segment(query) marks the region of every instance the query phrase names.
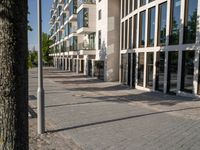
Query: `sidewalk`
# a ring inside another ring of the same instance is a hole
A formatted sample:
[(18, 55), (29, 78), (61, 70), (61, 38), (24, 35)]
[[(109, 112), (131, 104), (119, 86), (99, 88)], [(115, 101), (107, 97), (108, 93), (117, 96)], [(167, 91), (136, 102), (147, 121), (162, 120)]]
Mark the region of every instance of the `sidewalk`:
[[(102, 82), (99, 80), (68, 72), (60, 71), (50, 68), (46, 68), (44, 71), (45, 94), (46, 103), (45, 105), (47, 128), (47, 134), (42, 140), (48, 139), (43, 144), (44, 148), (39, 144), (41, 149), (46, 149), (45, 144), (49, 144), (49, 149), (78, 149), (95, 150), (110, 149), (119, 150), (123, 149), (138, 150), (144, 149), (145, 150), (163, 150), (167, 149), (182, 150), (186, 150), (191, 149), (196, 150), (200, 150), (200, 101), (196, 99), (165, 95), (161, 93), (153, 92), (147, 92), (130, 89), (117, 83), (109, 82)], [(31, 69), (29, 76), (30, 76), (29, 81), (30, 85), (29, 90), (29, 103), (33, 111), (36, 111), (36, 104), (37, 78), (36, 69)], [(33, 126), (35, 125), (34, 119), (29, 119)], [(34, 144), (29, 146), (38, 145), (37, 140)], [(55, 143), (61, 143), (56, 145)]]

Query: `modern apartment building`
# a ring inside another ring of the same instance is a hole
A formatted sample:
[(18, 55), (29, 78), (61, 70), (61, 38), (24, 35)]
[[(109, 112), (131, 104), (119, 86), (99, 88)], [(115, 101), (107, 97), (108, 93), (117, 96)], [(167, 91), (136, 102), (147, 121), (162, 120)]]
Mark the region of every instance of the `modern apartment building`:
[(135, 88), (151, 91), (160, 91), (166, 93), (170, 93), (191, 96), (200, 95), (200, 78), (199, 73), (200, 64), (199, 66), (200, 34), (200, 0), (121, 0), (121, 43), (120, 41), (121, 54), (120, 61), (121, 65), (120, 78), (121, 82)]
[[(106, 81), (115, 81), (119, 80), (119, 74), (120, 34), (120, 0), (110, 0), (108, 1), (102, 0), (53, 0), (50, 23), (51, 25), (50, 31), (51, 35), (50, 39), (54, 40), (54, 44), (51, 47), (55, 53), (51, 54), (54, 58), (54, 65), (59, 68), (79, 73), (83, 73), (90, 76), (96, 76), (105, 80)], [(107, 38), (112, 37), (114, 38)]]
[(51, 46), (54, 50), (53, 56), (55, 66), (71, 71), (82, 72), (86, 75), (103, 77), (105, 81), (114, 81), (118, 80), (122, 83), (134, 88), (150, 91), (159, 91), (165, 93), (169, 93), (188, 96), (196, 96), (200, 95), (200, 65), (199, 61), (200, 51), (200, 0), (95, 0), (54, 0), (51, 12), (51, 38), (55, 43)]

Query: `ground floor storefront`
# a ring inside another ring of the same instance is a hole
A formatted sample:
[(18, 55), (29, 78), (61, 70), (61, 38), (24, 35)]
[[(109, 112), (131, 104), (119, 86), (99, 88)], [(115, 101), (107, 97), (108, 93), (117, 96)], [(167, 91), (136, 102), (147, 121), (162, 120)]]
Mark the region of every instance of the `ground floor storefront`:
[(129, 52), (121, 54), (121, 69), (120, 73), (121, 77), (120, 82), (133, 88), (141, 89), (151, 91), (160, 91), (164, 93), (175, 94), (179, 95), (192, 96), (196, 95), (196, 96), (200, 95), (200, 78), (199, 73), (200, 75), (199, 68), (199, 51), (191, 49), (187, 50), (160, 50), (156, 51), (156, 50)]

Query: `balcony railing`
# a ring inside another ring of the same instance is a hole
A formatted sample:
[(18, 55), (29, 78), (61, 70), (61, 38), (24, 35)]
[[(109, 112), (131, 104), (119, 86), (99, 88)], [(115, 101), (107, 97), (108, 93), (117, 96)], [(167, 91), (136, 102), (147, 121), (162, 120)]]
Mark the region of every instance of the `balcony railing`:
[(78, 7), (79, 7), (83, 4), (96, 4), (96, 0), (78, 0)]
[(95, 50), (95, 44), (93, 43), (79, 43), (78, 45), (78, 49), (81, 50)]

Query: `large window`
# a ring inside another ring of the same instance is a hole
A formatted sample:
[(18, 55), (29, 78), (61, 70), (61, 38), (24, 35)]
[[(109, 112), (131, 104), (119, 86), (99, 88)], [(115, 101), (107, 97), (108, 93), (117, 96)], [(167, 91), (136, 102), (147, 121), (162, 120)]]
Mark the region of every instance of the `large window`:
[(146, 4), (146, 0), (140, 0), (140, 6), (142, 6)]
[(170, 29), (169, 44), (173, 45), (175, 44), (179, 44), (179, 37), (180, 21), (181, 23), (180, 18), (180, 10), (181, 0), (172, 0), (171, 3), (172, 12), (171, 13), (170, 25)]
[(183, 51), (182, 64), (182, 74), (181, 78), (182, 76), (181, 85), (181, 90), (192, 93), (193, 91), (193, 85), (194, 69), (194, 56), (195, 52), (193, 51)]
[(169, 57), (168, 58), (168, 89), (167, 89), (169, 93), (176, 93), (177, 91), (177, 81), (178, 65), (178, 51), (172, 51), (168, 53)]
[(138, 14), (134, 15), (134, 19), (133, 28), (133, 48), (136, 48), (137, 38), (137, 15)]
[(77, 38), (78, 37), (74, 36), (70, 38), (69, 41), (70, 46), (69, 49), (71, 51), (76, 51), (77, 49)]
[(129, 0), (126, 0), (126, 14), (127, 16), (129, 12), (128, 8), (129, 10)]
[(101, 38), (102, 34), (101, 36), (101, 30), (99, 30), (98, 33), (98, 47), (100, 51), (101, 47), (101, 41), (102, 43)]
[(127, 42), (128, 36), (128, 18), (125, 22), (125, 49), (127, 49), (127, 48), (128, 44), (127, 46), (128, 40)]
[(69, 5), (69, 16), (70, 16), (77, 13), (77, 0), (71, 0), (70, 4)]
[(155, 57), (157, 57), (156, 66), (156, 90), (160, 91), (164, 91), (164, 76), (165, 60), (165, 52), (157, 52), (157, 56)]
[(89, 12), (87, 11), (89, 11), (88, 8), (83, 8), (83, 9), (79, 11), (78, 16), (78, 22), (77, 20), (78, 25), (78, 29), (84, 27), (88, 27), (89, 18), (88, 17)]
[(134, 0), (134, 10), (136, 10), (138, 6), (138, 0)]
[(123, 51), (124, 47), (124, 22), (122, 22), (122, 25), (121, 29), (122, 27), (121, 31), (122, 29), (121, 34), (121, 48)]
[(155, 30), (155, 7), (149, 9), (148, 22), (148, 46), (154, 46), (154, 42)]
[(152, 52), (148, 52), (147, 55), (147, 64), (146, 79), (146, 85), (148, 88), (152, 88), (153, 86), (153, 67), (154, 53)]
[(129, 49), (132, 49), (132, 16), (129, 20)]
[(197, 19), (197, 1), (199, 0), (186, 0), (185, 8), (185, 12), (184, 29), (184, 43), (195, 43), (196, 39), (196, 35)]
[(142, 52), (140, 53), (138, 53), (138, 85), (143, 86), (144, 78), (144, 53)]
[(166, 27), (167, 11), (167, 2), (160, 4), (159, 7), (159, 16), (158, 20), (159, 18), (158, 25), (158, 45), (165, 45), (166, 39)]
[(146, 18), (146, 11), (144, 11), (140, 13), (140, 28), (139, 32), (140, 30), (139, 38), (140, 36), (139, 41), (139, 45), (140, 47), (144, 47), (145, 45), (145, 32)]
[(130, 1), (129, 8), (129, 13), (133, 12), (132, 11), (133, 0), (128, 0)]

